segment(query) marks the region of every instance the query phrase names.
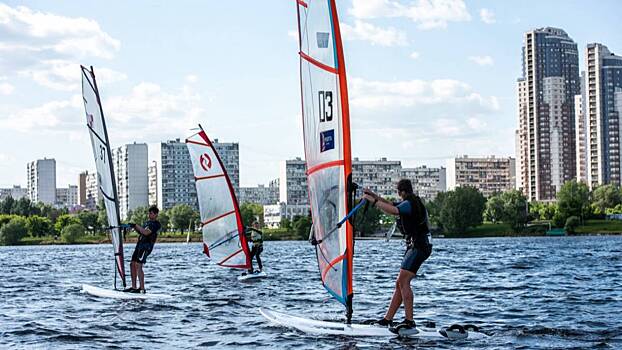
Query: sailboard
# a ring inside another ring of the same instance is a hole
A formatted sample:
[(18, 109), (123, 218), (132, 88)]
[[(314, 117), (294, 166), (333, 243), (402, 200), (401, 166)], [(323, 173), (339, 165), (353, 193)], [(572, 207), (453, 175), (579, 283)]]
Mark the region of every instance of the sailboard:
[(124, 289), (126, 286), (126, 277), (124, 265), (123, 242), (123, 238), (120, 225), (120, 219), (119, 204), (113, 166), (111, 149), (99, 92), (97, 85), (93, 66), (89, 69), (81, 65), (82, 79), (82, 91), (86, 120), (86, 125), (89, 131), (93, 154), (96, 163), (97, 181), (98, 185), (103, 197), (113, 247), (115, 272), (114, 284), (114, 288), (117, 289), (117, 275), (120, 279)]
[(120, 299), (128, 300), (135, 299), (141, 300), (154, 299), (170, 299), (174, 297), (166, 294), (161, 294), (147, 293), (143, 294), (139, 293), (130, 293), (117, 290), (113, 290), (101, 288), (83, 283), (82, 288), (82, 292), (93, 296), (105, 298)]
[(186, 143), (192, 162), (200, 212), (203, 241), (203, 252), (220, 266), (241, 269), (249, 269), (251, 265), (249, 250), (239, 207), (232, 184), (221, 159), (213, 145), (203, 129), (199, 125), (200, 131), (186, 139)]
[(264, 271), (255, 271), (252, 273), (243, 273), (242, 275), (238, 276), (238, 280), (241, 281), (250, 281), (263, 278), (268, 277), (268, 274)]

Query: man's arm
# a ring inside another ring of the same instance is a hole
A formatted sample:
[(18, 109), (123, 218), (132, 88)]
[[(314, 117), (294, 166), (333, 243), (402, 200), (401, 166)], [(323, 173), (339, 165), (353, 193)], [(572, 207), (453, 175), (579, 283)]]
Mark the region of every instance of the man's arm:
[(389, 200), (384, 199), (371, 191), (366, 189), (363, 197), (367, 200), (373, 205), (385, 213), (391, 215), (399, 215), (399, 211), (397, 207), (392, 204)]
[(149, 236), (152, 233), (149, 227), (145, 228), (144, 228), (139, 225), (135, 224), (134, 227), (135, 230), (141, 234), (145, 236)]

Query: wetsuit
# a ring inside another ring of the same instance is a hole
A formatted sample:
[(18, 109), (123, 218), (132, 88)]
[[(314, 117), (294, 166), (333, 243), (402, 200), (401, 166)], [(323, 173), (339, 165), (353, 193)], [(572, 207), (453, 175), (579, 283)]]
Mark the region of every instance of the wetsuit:
[(248, 229), (250, 235), (250, 239), (252, 242), (252, 246), (250, 254), (251, 264), (252, 266), (252, 260), (254, 256), (256, 258), (259, 270), (262, 270), (263, 266), (261, 260), (260, 255), (263, 250), (263, 241), (262, 237), (263, 233), (259, 230), (252, 228)]
[(147, 221), (143, 227), (150, 230), (152, 232), (147, 236), (143, 235), (139, 233), (139, 238), (133, 254), (131, 260), (143, 264), (145, 264), (148, 256), (152, 251), (157, 239), (157, 234), (161, 227), (160, 223), (156, 220), (157, 221)]
[(417, 195), (412, 194), (407, 196), (405, 200), (397, 204), (399, 212), (398, 227), (406, 240), (407, 248), (400, 268), (416, 274), (421, 265), (430, 255), (432, 250), (431, 237), (429, 227), (427, 211), (421, 200)]

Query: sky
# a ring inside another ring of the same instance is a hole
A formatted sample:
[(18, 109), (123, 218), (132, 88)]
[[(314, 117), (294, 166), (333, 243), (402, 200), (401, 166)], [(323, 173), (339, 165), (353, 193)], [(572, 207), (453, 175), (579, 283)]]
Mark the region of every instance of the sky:
[[(199, 122), (213, 140), (240, 143), (240, 186), (257, 186), (278, 177), (280, 161), (304, 156), (302, 133), (297, 32), (295, 0), (237, 1), (12, 1), (0, 2), (0, 187), (26, 186), (26, 163), (44, 157), (57, 159), (57, 187), (76, 184), (79, 172), (95, 169), (81, 98), (79, 64), (95, 67), (112, 147), (136, 141), (148, 143), (151, 160), (159, 160), (159, 142), (189, 136)], [(460, 155), (479, 156), (514, 156), (514, 133), (517, 123), (516, 81), (521, 75), (521, 47), (525, 31), (548, 26), (563, 28), (579, 46), (581, 70), (586, 44), (599, 41), (616, 54), (622, 54), (621, 24), (622, 1), (573, 1), (350, 0), (337, 2), (342, 33), (350, 102), (352, 154), (362, 160), (385, 158), (402, 161), (402, 166), (443, 166), (448, 158)]]

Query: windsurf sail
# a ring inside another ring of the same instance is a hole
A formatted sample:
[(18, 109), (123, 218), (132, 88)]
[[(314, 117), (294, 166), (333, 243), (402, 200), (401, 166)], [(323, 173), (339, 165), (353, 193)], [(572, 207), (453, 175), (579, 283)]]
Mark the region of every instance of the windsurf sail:
[(333, 297), (346, 306), (348, 323), (351, 319), (353, 290), (352, 282), (353, 260), (353, 227), (349, 221), (337, 228), (337, 224), (341, 218), (347, 215), (352, 205), (351, 153), (349, 115), (345, 65), (335, 0), (296, 0), (298, 17), (301, 91), (304, 143), (309, 195), (313, 224), (313, 236), (316, 243), (316, 252), (322, 284)]
[(123, 240), (122, 233), (120, 229), (120, 216), (118, 199), (113, 167), (111, 149), (101, 102), (100, 95), (98, 90), (93, 67), (89, 69), (81, 65), (82, 79), (82, 92), (86, 118), (86, 124), (89, 131), (96, 167), (98, 185), (103, 196), (103, 200), (105, 205), (114, 251), (115, 271), (115, 279), (114, 286), (116, 290), (116, 276), (119, 275), (124, 288), (126, 284), (123, 249)]
[(201, 127), (201, 131), (189, 137), (186, 142), (192, 162), (200, 211), (204, 253), (219, 265), (227, 267), (246, 269), (250, 268), (250, 254), (246, 238), (244, 234), (244, 228), (237, 200), (230, 179), (222, 162), (217, 152), (209, 138)]

